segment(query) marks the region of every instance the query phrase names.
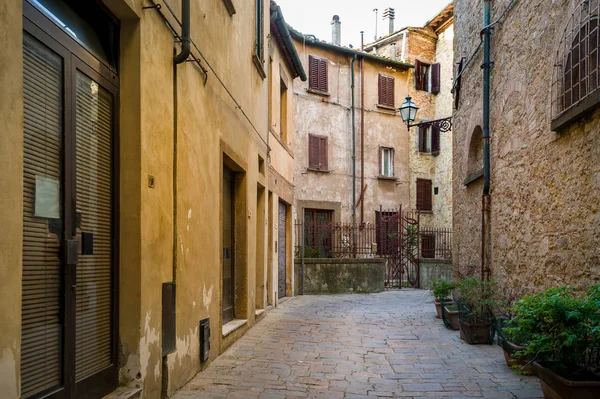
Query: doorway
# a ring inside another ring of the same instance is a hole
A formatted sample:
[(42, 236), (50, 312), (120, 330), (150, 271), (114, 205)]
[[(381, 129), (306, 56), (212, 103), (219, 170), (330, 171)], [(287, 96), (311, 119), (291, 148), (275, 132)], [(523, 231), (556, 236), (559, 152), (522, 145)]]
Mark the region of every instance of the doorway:
[(287, 280), (287, 276), (286, 271), (287, 267), (287, 250), (286, 252), (287, 244), (287, 228), (286, 223), (287, 209), (287, 205), (280, 201), (279, 203), (278, 226), (278, 239), (277, 243), (278, 259), (278, 298), (282, 298), (286, 296)]
[[(44, 1), (23, 1), (23, 66), (24, 125), (23, 138), (23, 249), (21, 373), (21, 397), (99, 398), (114, 390), (118, 383), (117, 360), (117, 253), (118, 232), (116, 224), (118, 175), (114, 160), (116, 152), (116, 117), (118, 113), (118, 80), (115, 60), (110, 61), (78, 38), (95, 34), (102, 38), (103, 33), (83, 24), (77, 9), (69, 9), (69, 2), (50, 2), (60, 16), (66, 9), (73, 13), (64, 15), (77, 20), (77, 29), (84, 29), (88, 35), (69, 34), (67, 19), (59, 26), (52, 7), (46, 8), (41, 5)], [(111, 21), (100, 8), (94, 11), (103, 22)], [(113, 35), (118, 27), (114, 21), (111, 32), (107, 37)]]
[(223, 266), (222, 291), (222, 325), (234, 319), (235, 288), (234, 273), (234, 220), (235, 216), (234, 211), (234, 173), (229, 169), (224, 167), (223, 171), (222, 216)]

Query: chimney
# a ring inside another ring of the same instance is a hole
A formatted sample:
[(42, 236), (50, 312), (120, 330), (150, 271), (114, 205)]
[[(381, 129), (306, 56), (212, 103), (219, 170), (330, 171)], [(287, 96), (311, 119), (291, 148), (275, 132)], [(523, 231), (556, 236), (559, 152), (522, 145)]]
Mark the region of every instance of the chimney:
[(394, 8), (388, 8), (384, 10), (382, 17), (383, 20), (388, 20), (389, 26), (389, 32), (387, 33), (392, 34), (394, 31), (394, 26), (395, 12)]
[(341, 44), (341, 23), (338, 15), (334, 15), (332, 22), (331, 20), (332, 32), (332, 44), (335, 45), (340, 46)]

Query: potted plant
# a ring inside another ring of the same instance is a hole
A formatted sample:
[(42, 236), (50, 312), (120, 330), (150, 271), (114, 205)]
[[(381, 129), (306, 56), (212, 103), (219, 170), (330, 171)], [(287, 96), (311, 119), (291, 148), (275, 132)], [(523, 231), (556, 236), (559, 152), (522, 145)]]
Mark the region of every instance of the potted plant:
[(516, 354), (530, 356), (536, 373), (540, 379), (542, 389), (546, 398), (568, 398), (585, 399), (600, 398), (600, 284), (588, 288), (585, 292), (578, 292), (571, 287), (552, 288), (533, 295), (522, 298), (512, 309), (515, 314), (510, 327), (506, 329), (509, 333), (529, 337), (526, 348)]
[(447, 281), (443, 279), (433, 279), (430, 283), (430, 289), (434, 297), (434, 302), (436, 309), (437, 314), (437, 318), (442, 318), (442, 311), (441, 309), (442, 303), (452, 303), (452, 299), (450, 297), (455, 286), (454, 284)]
[(458, 310), (457, 306), (451, 303), (444, 303), (443, 310), (443, 316), (444, 324), (449, 328), (453, 330), (459, 330), (459, 321)]
[(497, 305), (497, 300), (498, 294), (493, 281), (480, 281), (473, 277), (469, 277), (461, 280), (455, 292), (458, 310), (460, 333), (461, 338), (471, 344), (491, 344), (495, 333), (494, 325), (495, 319), (493, 311)]
[(512, 317), (506, 318), (497, 318), (497, 328), (498, 344), (503, 350), (505, 360), (507, 365), (521, 374), (526, 375), (534, 375), (535, 373), (533, 367), (530, 362), (529, 356), (522, 354), (526, 347), (528, 340), (525, 336), (513, 332), (509, 332), (512, 324)]

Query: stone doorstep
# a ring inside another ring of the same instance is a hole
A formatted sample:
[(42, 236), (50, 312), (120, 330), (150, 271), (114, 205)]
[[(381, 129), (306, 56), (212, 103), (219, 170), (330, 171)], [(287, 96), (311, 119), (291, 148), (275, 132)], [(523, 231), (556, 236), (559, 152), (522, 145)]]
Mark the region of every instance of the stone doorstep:
[(105, 396), (101, 399), (136, 399), (141, 397), (142, 388), (138, 388), (120, 387), (116, 389), (116, 390)]

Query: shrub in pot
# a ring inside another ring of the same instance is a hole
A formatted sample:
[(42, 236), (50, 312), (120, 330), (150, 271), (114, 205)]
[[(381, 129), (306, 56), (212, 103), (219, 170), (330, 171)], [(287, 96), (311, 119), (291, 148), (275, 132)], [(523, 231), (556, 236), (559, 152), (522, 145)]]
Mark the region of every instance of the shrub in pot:
[(443, 316), (444, 324), (449, 328), (453, 330), (459, 330), (459, 321), (458, 310), (456, 305), (450, 304), (450, 305), (445, 303), (443, 307)]
[(461, 338), (471, 344), (491, 344), (495, 333), (494, 323), (495, 319), (493, 311), (498, 305), (497, 300), (498, 296), (498, 292), (493, 281), (480, 281), (473, 277), (469, 277), (460, 281), (455, 292), (456, 300), (458, 311)]
[(434, 297), (434, 302), (436, 309), (437, 314), (437, 318), (442, 318), (442, 311), (441, 309), (442, 303), (452, 303), (452, 299), (450, 297), (454, 288), (455, 288), (455, 284), (448, 282), (443, 279), (433, 279), (430, 284), (430, 289)]
[(529, 356), (521, 354), (526, 348), (528, 338), (520, 334), (511, 333), (507, 330), (512, 326), (512, 317), (508, 318), (497, 318), (497, 328), (498, 344), (503, 350), (505, 360), (507, 365), (521, 374), (526, 375), (534, 375), (535, 373), (532, 365), (531, 365)]
[(582, 292), (578, 292), (570, 287), (553, 288), (521, 299), (511, 308), (515, 315), (506, 331), (510, 334), (528, 337), (527, 347), (516, 355), (530, 356), (537, 374), (541, 381), (542, 389), (546, 398), (585, 399), (600, 398), (600, 285), (595, 285)]

